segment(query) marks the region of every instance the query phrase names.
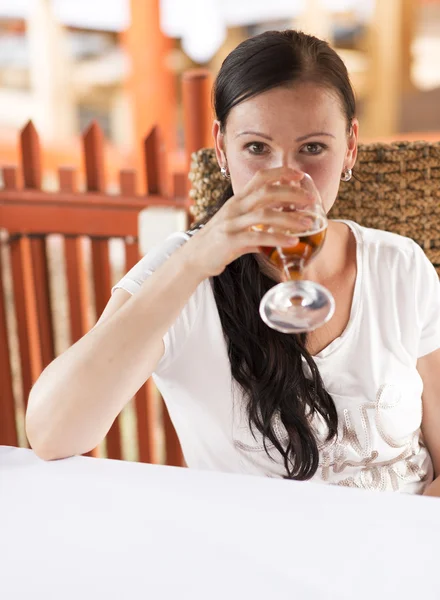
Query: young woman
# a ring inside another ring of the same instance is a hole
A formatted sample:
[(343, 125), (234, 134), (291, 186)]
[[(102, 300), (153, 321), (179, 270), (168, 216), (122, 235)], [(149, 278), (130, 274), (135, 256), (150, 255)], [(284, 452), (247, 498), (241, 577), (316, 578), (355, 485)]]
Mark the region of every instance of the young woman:
[[(282, 275), (258, 250), (263, 246), (288, 246), (297, 242), (284, 233), (294, 226), (294, 214), (273, 209), (294, 203), (298, 193), (289, 183), (306, 171), (313, 179), (328, 213), (336, 199), (340, 180), (349, 177), (356, 161), (358, 131), (354, 96), (345, 67), (338, 55), (323, 41), (296, 31), (268, 32), (243, 42), (227, 57), (216, 80), (214, 94), (216, 118), (213, 129), (217, 159), (231, 186), (201, 227), (173, 235), (148, 255), (120, 281), (96, 327), (45, 369), (31, 392), (27, 416), (27, 433), (35, 452), (46, 460), (87, 452), (101, 441), (119, 412), (152, 373), (162, 393), (178, 433), (188, 466), (338, 484), (352, 487), (440, 495), (440, 442), (440, 295), (438, 275), (418, 245), (408, 238), (362, 227), (352, 222), (330, 221), (324, 248), (306, 270), (306, 276), (328, 288), (336, 300), (336, 312), (327, 324), (306, 335), (285, 335), (267, 327), (259, 317), (259, 301)], [(254, 231), (254, 225), (265, 225), (265, 231)]]

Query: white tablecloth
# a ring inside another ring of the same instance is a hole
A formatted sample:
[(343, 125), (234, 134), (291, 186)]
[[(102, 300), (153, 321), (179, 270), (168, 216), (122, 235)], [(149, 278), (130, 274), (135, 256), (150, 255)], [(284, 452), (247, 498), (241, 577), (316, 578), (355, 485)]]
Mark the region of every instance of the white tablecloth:
[(31, 451), (0, 446), (0, 599), (5, 600), (43, 599), (54, 600), (118, 599), (265, 600), (320, 599), (357, 600), (440, 599), (440, 499), (345, 489), (329, 486), (79, 457), (49, 463), (39, 460)]

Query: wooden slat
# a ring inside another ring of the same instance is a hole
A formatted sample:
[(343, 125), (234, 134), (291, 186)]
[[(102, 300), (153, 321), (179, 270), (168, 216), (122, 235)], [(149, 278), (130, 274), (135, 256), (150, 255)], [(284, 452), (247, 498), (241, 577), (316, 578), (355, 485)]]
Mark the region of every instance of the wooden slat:
[(72, 344), (79, 340), (89, 330), (91, 325), (89, 321), (88, 310), (90, 303), (90, 297), (85, 267), (86, 261), (83, 239), (79, 236), (66, 237), (64, 242), (65, 248), (66, 273), (68, 292), (68, 296), (70, 319), (70, 338)]
[[(155, 386), (151, 377), (140, 389), (137, 393), (135, 399), (136, 422), (138, 439), (139, 462), (158, 463), (159, 459), (158, 455), (155, 429), (158, 422), (157, 407), (155, 400)], [(126, 271), (129, 271), (140, 259), (137, 238), (133, 241), (125, 240), (126, 266)]]
[(2, 172), (3, 176), (4, 190), (13, 190), (17, 189), (18, 182), (18, 178), (17, 169), (15, 166), (11, 166), (7, 167), (3, 167)]
[(16, 415), (15, 400), (13, 390), (10, 356), (10, 351), (7, 327), (6, 315), (5, 292), (3, 282), (4, 278), (2, 257), (0, 252), (0, 375), (1, 379), (0, 392), (0, 445), (18, 446), (18, 438), (16, 422)]
[(165, 150), (162, 135), (159, 128), (154, 126), (144, 140), (145, 169), (147, 185), (147, 194), (159, 194), (165, 196), (167, 195), (166, 170)]
[(137, 181), (137, 175), (135, 170), (129, 169), (120, 170), (119, 176), (120, 190), (120, 194), (125, 198), (136, 197)]
[[(69, 312), (70, 318), (70, 340), (72, 344), (79, 340), (90, 329), (89, 316), (89, 307), (91, 300), (88, 285), (86, 271), (86, 260), (84, 246), (84, 241), (82, 235), (64, 237), (64, 245)], [(59, 170), (59, 182), (60, 190), (72, 192), (76, 192), (75, 170), (63, 168)]]
[[(48, 261), (45, 235), (37, 238), (31, 237), (30, 243), (33, 265), (33, 273), (35, 285), (35, 294), (41, 346), (42, 368), (46, 366), (55, 358), (52, 311), (49, 287)], [(33, 190), (40, 190), (42, 179), (41, 153), (39, 137), (33, 124), (30, 120), (22, 131), (20, 138), (24, 187)]]
[(30, 243), (33, 265), (33, 271), (35, 287), (35, 293), (41, 348), (42, 366), (43, 370), (55, 357), (55, 351), (52, 304), (50, 295), (49, 284), (48, 259), (46, 243), (46, 236), (41, 237), (30, 237)]
[[(104, 139), (100, 128), (95, 121), (89, 128), (84, 135), (84, 154), (86, 169), (86, 182), (88, 191), (99, 192), (104, 193), (106, 185), (105, 181), (104, 164), (104, 153), (103, 149)], [(97, 315), (101, 314), (105, 307), (109, 298), (111, 286), (111, 275), (109, 257), (109, 250), (108, 239), (100, 239), (92, 238), (92, 253), (96, 311)]]
[[(84, 150), (84, 159), (86, 172), (87, 191), (105, 193), (106, 187), (104, 157), (104, 139), (101, 128), (94, 121), (83, 136)], [(109, 299), (111, 287), (111, 272), (109, 256), (109, 244), (108, 239), (102, 239), (92, 238), (92, 260), (96, 315), (101, 315)], [(109, 458), (122, 459), (122, 447), (119, 416), (114, 422), (106, 437), (107, 454)]]
[(83, 135), (84, 162), (86, 175), (87, 187), (88, 191), (96, 191), (105, 192), (105, 175), (104, 152), (104, 138), (102, 130), (96, 121), (93, 121)]
[(92, 239), (92, 254), (93, 276), (95, 295), (95, 306), (97, 316), (101, 315), (110, 297), (110, 293), (112, 285), (111, 272), (109, 254), (109, 241), (106, 239)]
[(14, 304), (16, 316), (19, 342), (21, 364), (23, 396), (26, 407), (30, 389), (42, 370), (41, 342), (40, 338), (34, 280), (31, 246), (29, 238), (24, 236), (10, 241), (12, 274), (14, 293)]
[[(60, 167), (58, 170), (59, 192), (66, 192), (77, 195), (76, 169), (69, 167)], [(56, 195), (59, 196), (59, 193)]]
[(34, 125), (30, 120), (21, 133), (21, 152), (23, 173), (24, 185), (26, 188), (41, 189), (42, 170), (41, 172), (41, 155), (39, 137)]
[(155, 400), (156, 388), (153, 381), (150, 377), (136, 394), (135, 399), (136, 425), (138, 440), (138, 454), (140, 462), (157, 464), (159, 461), (156, 436), (157, 418), (157, 412)]

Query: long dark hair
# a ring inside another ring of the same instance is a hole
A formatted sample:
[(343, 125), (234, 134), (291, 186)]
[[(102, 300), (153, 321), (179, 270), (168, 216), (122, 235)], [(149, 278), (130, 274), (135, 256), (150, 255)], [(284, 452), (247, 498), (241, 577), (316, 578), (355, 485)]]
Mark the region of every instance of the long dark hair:
[[(287, 478), (302, 480), (310, 479), (316, 473), (319, 463), (318, 443), (311, 424), (312, 416), (320, 413), (328, 429), (327, 442), (337, 437), (338, 421), (336, 408), (332, 399), (325, 389), (318, 368), (306, 348), (306, 335), (285, 335), (269, 328), (261, 321), (258, 308), (261, 298), (274, 282), (261, 271), (256, 255), (244, 255), (230, 264), (213, 282), (215, 298), (227, 344), (232, 376), (242, 389), (247, 402), (249, 428), (261, 432), (266, 449), (268, 440), (282, 456)], [(326, 42), (294, 30), (266, 32), (243, 42), (225, 59), (216, 80), (214, 88), (214, 106), (217, 119), (224, 130), (230, 110), (238, 103), (274, 87), (300, 82), (314, 82), (337, 93), (346, 116), (348, 130), (355, 115), (355, 102), (354, 95), (344, 63)], [(234, 194), (230, 185), (217, 204), (196, 227), (207, 221)], [(288, 436), (287, 444), (277, 436), (274, 425), (276, 416), (280, 417)]]

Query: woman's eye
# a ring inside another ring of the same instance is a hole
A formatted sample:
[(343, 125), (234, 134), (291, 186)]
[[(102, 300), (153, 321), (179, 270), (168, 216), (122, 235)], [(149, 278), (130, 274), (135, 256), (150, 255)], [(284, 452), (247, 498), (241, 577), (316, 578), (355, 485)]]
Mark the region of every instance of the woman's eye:
[(303, 147), (301, 151), (302, 151), (308, 154), (319, 154), (327, 147), (323, 144), (317, 143), (309, 143), (304, 146)]
[(247, 144), (246, 148), (253, 154), (258, 155), (266, 153), (268, 151), (265, 144), (261, 142), (253, 142), (249, 144)]

